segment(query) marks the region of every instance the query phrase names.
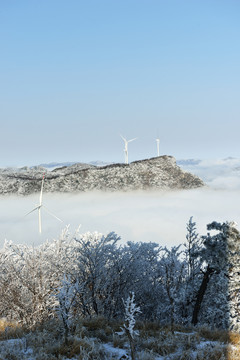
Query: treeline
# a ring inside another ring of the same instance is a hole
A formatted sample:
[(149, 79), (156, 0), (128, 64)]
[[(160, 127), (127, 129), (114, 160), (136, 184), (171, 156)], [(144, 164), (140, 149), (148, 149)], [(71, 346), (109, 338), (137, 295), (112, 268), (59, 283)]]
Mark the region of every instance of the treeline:
[(120, 244), (120, 238), (113, 232), (105, 236), (96, 232), (81, 234), (77, 231), (72, 237), (67, 227), (58, 239), (36, 247), (15, 244), (6, 241), (0, 255), (0, 316), (20, 323), (30, 327), (59, 315), (68, 330), (71, 318), (101, 316), (111, 319), (122, 318), (124, 313), (124, 301), (132, 291), (135, 295), (135, 301), (142, 311), (137, 315), (141, 320), (154, 321), (173, 326), (173, 324), (206, 324), (212, 327), (238, 330), (240, 320), (239, 311), (240, 268), (239, 264), (240, 246), (240, 235), (234, 223), (211, 223), (206, 227), (214, 233), (201, 236), (197, 233), (195, 223), (191, 217), (187, 225), (185, 242), (180, 246), (176, 246), (169, 249), (152, 242), (145, 242)]

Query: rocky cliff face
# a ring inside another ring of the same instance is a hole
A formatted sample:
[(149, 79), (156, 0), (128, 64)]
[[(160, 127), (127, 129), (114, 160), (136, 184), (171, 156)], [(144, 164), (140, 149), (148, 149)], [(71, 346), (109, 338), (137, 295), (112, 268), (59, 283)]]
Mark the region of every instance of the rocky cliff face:
[(14, 194), (27, 195), (40, 191), (42, 177), (45, 172), (44, 192), (76, 192), (96, 190), (107, 191), (120, 191), (139, 190), (160, 189), (164, 190), (171, 189), (190, 189), (204, 186), (203, 181), (196, 176), (182, 170), (176, 164), (176, 160), (170, 156), (161, 156), (159, 157), (133, 162), (129, 164), (114, 164), (100, 167), (84, 164), (77, 164), (67, 167), (58, 168), (50, 172), (44, 168), (38, 167), (31, 169), (27, 168), (23, 168), (17, 171), (12, 169), (4, 169), (0, 171), (0, 194)]

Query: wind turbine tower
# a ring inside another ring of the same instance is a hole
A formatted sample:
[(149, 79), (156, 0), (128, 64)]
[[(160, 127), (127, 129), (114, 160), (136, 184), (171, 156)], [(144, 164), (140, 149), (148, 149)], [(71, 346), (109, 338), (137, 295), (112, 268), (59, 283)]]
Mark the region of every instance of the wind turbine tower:
[(38, 210), (38, 216), (39, 234), (41, 234), (42, 230), (41, 212), (42, 207), (48, 214), (49, 214), (55, 218), (59, 221), (61, 222), (63, 221), (49, 211), (43, 204), (42, 202), (43, 194), (43, 188), (45, 176), (45, 174), (44, 174), (42, 179), (40, 195), (39, 200), (39, 204), (33, 209), (28, 213), (24, 216), (26, 216), (35, 211)]
[(157, 145), (157, 155), (159, 158), (160, 154), (159, 148), (160, 140), (159, 138), (158, 138), (156, 139)]
[(128, 161), (128, 143), (133, 141), (137, 139), (138, 138), (134, 138), (130, 140), (126, 140), (122, 135), (120, 135), (123, 140), (125, 145), (124, 149), (125, 157), (125, 164), (126, 164), (130, 163)]

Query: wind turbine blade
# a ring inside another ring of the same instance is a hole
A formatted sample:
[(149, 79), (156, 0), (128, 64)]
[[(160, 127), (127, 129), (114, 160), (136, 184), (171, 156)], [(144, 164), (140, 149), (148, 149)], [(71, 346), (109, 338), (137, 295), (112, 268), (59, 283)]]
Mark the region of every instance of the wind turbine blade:
[(23, 216), (26, 216), (40, 208), (40, 206), (38, 206), (36, 207), (26, 214)]
[(123, 140), (125, 143), (127, 141), (120, 133), (120, 136)]
[(127, 141), (130, 142), (131, 142), (137, 139), (138, 138), (134, 138), (130, 140)]
[(41, 206), (42, 204), (42, 199), (43, 191), (43, 187), (45, 175), (45, 172), (42, 179), (41, 187), (40, 196), (39, 202)]
[(41, 226), (41, 208), (40, 206), (38, 210), (39, 224), (39, 232), (41, 235), (41, 229), (42, 231)]
[(44, 210), (50, 215), (56, 219), (61, 222), (63, 222), (63, 220), (62, 220), (52, 213), (44, 206), (43, 205)]

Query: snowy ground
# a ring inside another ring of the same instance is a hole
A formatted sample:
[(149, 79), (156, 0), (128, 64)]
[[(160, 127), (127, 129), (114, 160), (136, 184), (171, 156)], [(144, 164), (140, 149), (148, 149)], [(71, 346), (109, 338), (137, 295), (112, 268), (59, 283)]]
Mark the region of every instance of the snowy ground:
[[(39, 355), (34, 355), (34, 352), (27, 342), (25, 338), (21, 339), (12, 339), (4, 341), (0, 341), (0, 356), (6, 359), (10, 359), (35, 360), (39, 360)], [(203, 360), (205, 355), (214, 351), (223, 351), (225, 345), (219, 342), (215, 341), (210, 341), (201, 339), (197, 345), (191, 349), (189, 344), (189, 350), (184, 352), (187, 359), (192, 360), (199, 359)], [(180, 346), (179, 349), (172, 353), (161, 356), (157, 355), (150, 351), (140, 351), (137, 356), (137, 360), (173, 360), (182, 359), (183, 350)], [(105, 351), (106, 356), (105, 359), (110, 360), (131, 359), (128, 349), (115, 348), (112, 344), (106, 343), (108, 344), (102, 344), (102, 347)], [(64, 356), (59, 359), (66, 360), (71, 360)], [(72, 360), (78, 360), (80, 357), (71, 357)], [(44, 360), (48, 358), (43, 357)], [(224, 356), (222, 359), (225, 360)], [(101, 357), (98, 358), (101, 360)]]

